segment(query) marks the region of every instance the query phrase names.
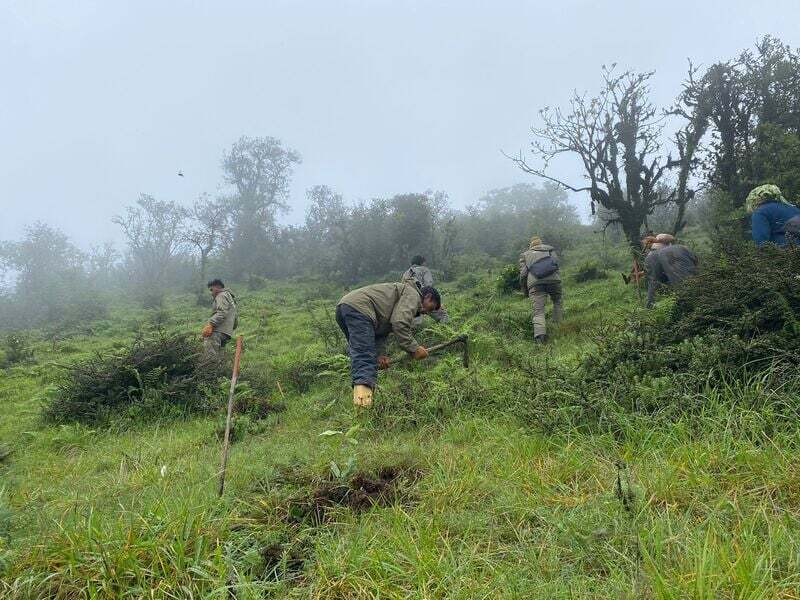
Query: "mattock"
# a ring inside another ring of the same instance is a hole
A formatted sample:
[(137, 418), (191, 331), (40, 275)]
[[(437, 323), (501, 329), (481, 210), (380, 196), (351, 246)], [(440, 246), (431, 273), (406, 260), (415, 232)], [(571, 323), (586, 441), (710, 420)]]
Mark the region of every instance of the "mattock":
[[(462, 363), (465, 368), (469, 368), (469, 337), (464, 334), (452, 339), (452, 340), (431, 346), (427, 348), (428, 353), (431, 354), (436, 353), (448, 347), (460, 344), (463, 346), (462, 351)], [(411, 355), (404, 353), (405, 354), (395, 356), (390, 359), (390, 364), (394, 364), (394, 363), (409, 359)]]

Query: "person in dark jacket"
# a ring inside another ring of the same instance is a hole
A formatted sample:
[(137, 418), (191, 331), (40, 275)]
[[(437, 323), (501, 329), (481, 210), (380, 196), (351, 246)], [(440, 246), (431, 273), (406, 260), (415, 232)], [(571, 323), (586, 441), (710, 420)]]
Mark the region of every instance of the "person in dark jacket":
[[(697, 272), (699, 262), (697, 256), (685, 246), (673, 243), (665, 238), (651, 245), (651, 250), (644, 261), (648, 279), (648, 286), (647, 307), (651, 308), (654, 302), (656, 289), (662, 284), (670, 286), (674, 285), (693, 275)], [(673, 240), (672, 236), (668, 237)]]
[(788, 203), (783, 196), (779, 187), (772, 184), (755, 187), (746, 198), (746, 207), (751, 216), (751, 232), (753, 241), (760, 247), (769, 242), (781, 247), (791, 243), (796, 244), (800, 241), (800, 208)]

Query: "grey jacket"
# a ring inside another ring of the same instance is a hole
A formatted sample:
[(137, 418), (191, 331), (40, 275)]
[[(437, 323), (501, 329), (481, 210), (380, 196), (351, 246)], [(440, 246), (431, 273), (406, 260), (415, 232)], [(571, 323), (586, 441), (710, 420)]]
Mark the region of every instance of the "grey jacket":
[(434, 283), (433, 276), (429, 268), (425, 266), (413, 265), (403, 273), (401, 281), (416, 281), (421, 288), (426, 287), (432, 287)]
[(540, 279), (535, 277), (529, 270), (528, 266), (548, 256), (551, 256), (558, 261), (557, 255), (552, 246), (545, 244), (539, 244), (522, 253), (519, 260), (519, 268), (520, 288), (525, 292), (538, 283), (548, 283), (558, 281), (562, 281), (558, 271), (546, 277)]
[(214, 297), (212, 315), (208, 321), (213, 327), (215, 331), (232, 337), (234, 330), (238, 324), (238, 310), (234, 294), (228, 288), (224, 288), (221, 292)]
[(673, 285), (679, 283), (690, 276), (696, 274), (699, 262), (697, 257), (693, 252), (683, 245), (674, 244), (650, 252), (645, 259), (645, 264), (648, 280), (648, 291), (647, 306), (652, 307), (656, 289), (660, 284)]

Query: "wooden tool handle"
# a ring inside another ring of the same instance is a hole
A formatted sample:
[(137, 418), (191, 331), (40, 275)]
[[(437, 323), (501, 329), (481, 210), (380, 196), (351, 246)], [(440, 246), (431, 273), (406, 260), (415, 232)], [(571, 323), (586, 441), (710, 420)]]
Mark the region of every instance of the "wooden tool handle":
[[(461, 335), (451, 340), (431, 346), (427, 348), (429, 354), (434, 353), (450, 346), (461, 343), (468, 344), (468, 335)], [(406, 353), (390, 358), (391, 363), (400, 362), (411, 358), (411, 354)]]
[(220, 479), (218, 491), (220, 497), (222, 496), (224, 489), (226, 471), (229, 453), (230, 437), (230, 430), (235, 390), (239, 372), (240, 360), (243, 348), (243, 336), (237, 336), (236, 347), (227, 410), (227, 414), (222, 455), (222, 462), (220, 472)]

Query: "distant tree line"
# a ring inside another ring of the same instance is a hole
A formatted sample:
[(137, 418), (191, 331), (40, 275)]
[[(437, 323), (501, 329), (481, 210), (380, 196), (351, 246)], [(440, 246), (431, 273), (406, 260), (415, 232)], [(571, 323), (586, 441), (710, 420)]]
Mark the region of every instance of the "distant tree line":
[[(352, 202), (324, 184), (307, 189), (308, 208), (303, 225), (279, 225), (278, 216), (285, 211), (294, 167), (302, 161), (300, 154), (274, 137), (242, 137), (221, 155), (222, 194), (202, 194), (191, 207), (143, 194), (114, 219), (126, 242), (120, 253), (110, 244), (81, 253), (59, 230), (38, 222), (27, 229), (22, 240), (0, 242), (0, 328), (80, 325), (103, 316), (108, 294), (122, 292), (146, 306), (158, 307), (167, 289), (193, 291), (206, 302), (205, 281), (212, 273), (237, 283), (257, 285), (265, 278), (303, 276), (346, 284), (397, 275), (417, 253), (426, 256), (430, 266), (450, 278), (490, 263), (512, 261), (534, 233), (564, 251), (598, 229), (611, 228), (635, 248), (644, 229), (681, 231), (689, 224), (700, 225), (718, 237), (745, 234), (743, 204), (749, 189), (764, 182), (777, 183), (791, 200), (800, 197), (800, 55), (775, 38), (766, 37), (734, 59), (702, 69), (690, 65), (684, 85), (672, 106), (659, 109), (649, 101), (649, 83), (654, 73), (617, 72), (615, 65), (603, 69), (602, 89), (596, 95), (573, 94), (567, 108), (544, 109), (534, 130), (533, 158), (513, 157), (520, 168), (544, 181), (540, 186), (527, 183), (490, 191), (465, 209), (454, 209), (444, 191), (416, 191)], [(563, 181), (550, 174), (549, 163), (560, 155), (577, 156), (584, 182)], [(583, 227), (574, 208), (567, 200), (567, 191), (586, 192), (595, 222)]]

